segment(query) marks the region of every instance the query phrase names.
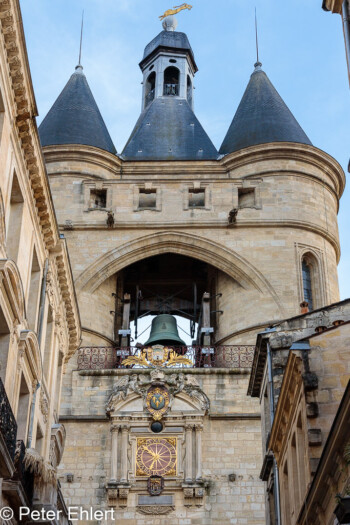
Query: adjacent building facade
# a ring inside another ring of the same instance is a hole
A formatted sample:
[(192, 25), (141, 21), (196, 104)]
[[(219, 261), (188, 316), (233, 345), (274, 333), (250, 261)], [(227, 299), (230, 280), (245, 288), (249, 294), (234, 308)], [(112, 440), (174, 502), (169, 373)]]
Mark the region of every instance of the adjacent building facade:
[(1, 1), (0, 6), (0, 199), (0, 461), (0, 507), (11, 506), (14, 515), (5, 523), (18, 523), (19, 507), (64, 509), (64, 500), (57, 481), (56, 468), (62, 457), (66, 436), (64, 426), (59, 422), (60, 396), (63, 373), (69, 359), (76, 351), (80, 343), (80, 322), (66, 243), (59, 233), (35, 120), (37, 113), (26, 52), (19, 3), (15, 1)]

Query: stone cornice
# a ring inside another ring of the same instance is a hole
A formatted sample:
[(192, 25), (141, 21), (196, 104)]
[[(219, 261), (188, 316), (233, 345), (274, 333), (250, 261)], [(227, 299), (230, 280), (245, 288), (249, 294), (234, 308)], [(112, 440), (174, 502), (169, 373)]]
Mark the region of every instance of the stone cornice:
[(64, 240), (60, 240), (59, 244), (55, 250), (54, 255), (56, 263), (58, 280), (65, 308), (69, 342), (68, 347), (68, 351), (65, 357), (66, 362), (75, 352), (79, 346), (81, 341), (81, 327), (79, 313), (70, 264), (66, 244)]
[(345, 188), (346, 181), (344, 171), (338, 162), (332, 157), (323, 151), (313, 146), (294, 143), (279, 143), (277, 142), (249, 147), (230, 154), (221, 159), (220, 163), (227, 169), (236, 169), (239, 167), (251, 164), (255, 162), (264, 162), (279, 159), (298, 161), (310, 164), (324, 172), (329, 176), (332, 181), (337, 192), (338, 198), (340, 198)]
[(59, 237), (48, 181), (35, 121), (37, 112), (24, 41), (22, 22), (18, 0), (0, 0), (0, 26), (7, 58), (9, 78), (11, 79), (15, 112), (13, 116), (15, 131), (18, 137), (30, 182), (35, 204), (37, 208), (43, 239), (47, 250), (53, 248), (58, 241)]
[[(313, 232), (319, 235), (329, 242), (334, 247), (338, 263), (341, 255), (339, 239), (337, 235), (332, 235), (330, 232), (316, 224), (303, 220), (283, 220), (279, 221), (269, 220), (240, 220), (239, 216), (234, 226), (229, 227), (226, 220), (209, 220), (205, 221), (200, 219), (189, 221), (172, 221), (168, 222), (152, 221), (147, 221), (147, 223), (143, 221), (117, 221), (114, 228), (119, 230), (124, 229), (137, 229), (135, 230), (146, 229), (156, 230), (189, 229), (228, 228), (232, 229), (249, 228), (284, 228), (299, 229)], [(100, 224), (96, 223), (89, 224), (89, 223), (78, 222), (73, 224), (73, 230), (79, 231), (110, 230), (105, 222)], [(66, 226), (65, 224), (59, 224), (60, 229), (64, 230)]]
[(98, 166), (108, 170), (110, 174), (114, 174), (118, 179), (121, 177), (123, 161), (118, 156), (106, 151), (92, 146), (82, 145), (64, 145), (44, 146), (43, 151), (45, 162), (48, 164), (59, 162), (72, 162), (76, 161), (80, 164), (85, 162), (89, 164)]
[[(232, 182), (242, 178), (240, 174), (235, 174), (241, 167), (249, 166), (255, 169), (250, 173), (245, 174), (243, 178), (252, 177), (277, 176), (282, 173), (301, 175), (312, 178), (316, 180), (321, 178), (299, 167), (291, 166), (290, 170), (283, 167), (267, 167), (266, 162), (270, 162), (283, 160), (290, 161), (297, 161), (306, 165), (310, 165), (324, 173), (329, 180), (318, 180), (324, 184), (340, 198), (345, 188), (345, 174), (338, 162), (332, 157), (320, 149), (308, 145), (292, 143), (269, 143), (246, 148), (230, 154), (218, 160), (210, 161), (125, 161), (120, 157), (91, 146), (72, 145), (49, 146), (44, 148), (44, 155), (50, 171), (50, 176), (67, 174), (72, 175), (72, 165), (65, 170), (62, 164), (76, 161), (79, 165), (83, 162), (101, 167), (106, 170), (106, 175), (112, 174), (116, 177), (109, 182), (117, 181), (132, 182), (138, 181), (142, 178), (154, 178), (158, 181), (173, 181), (174, 177), (184, 181), (198, 177), (214, 181), (218, 180)], [(85, 176), (95, 178), (94, 174), (85, 173)], [(59, 170), (55, 167), (55, 163), (60, 164)], [(74, 172), (75, 176), (83, 174)], [(101, 181), (106, 179), (100, 176)], [(256, 166), (260, 164), (261, 169)]]
[(12, 118), (14, 125), (14, 132), (17, 136), (32, 194), (37, 211), (43, 244), (48, 253), (54, 253), (58, 270), (59, 284), (64, 302), (69, 330), (69, 357), (78, 348), (80, 341), (80, 323), (71, 270), (66, 248), (63, 241), (60, 241), (59, 232), (42, 151), (35, 119), (37, 111), (26, 49), (19, 0), (0, 0), (0, 30), (8, 66), (8, 74), (11, 84), (13, 104), (12, 109)]
[(303, 384), (301, 369), (302, 369), (302, 359), (292, 352), (290, 352), (287, 365), (285, 372), (276, 410), (275, 416), (267, 449), (274, 452), (279, 467), (281, 458), (285, 449), (288, 438), (289, 429), (293, 421), (293, 416), (295, 412), (300, 394)]
[(342, 8), (343, 0), (323, 0), (322, 8), (326, 11), (332, 11), (332, 13), (341, 14), (342, 12)]

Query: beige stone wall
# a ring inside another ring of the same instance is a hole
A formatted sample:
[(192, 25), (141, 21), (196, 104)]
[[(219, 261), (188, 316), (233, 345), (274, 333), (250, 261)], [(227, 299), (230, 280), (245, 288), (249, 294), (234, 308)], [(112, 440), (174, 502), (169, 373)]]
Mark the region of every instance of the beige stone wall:
[[(124, 510), (119, 508), (116, 515), (121, 523), (143, 525), (154, 523), (195, 524), (218, 524), (241, 523), (261, 525), (264, 519), (263, 484), (259, 479), (261, 456), (260, 448), (255, 445), (261, 438), (258, 412), (258, 402), (246, 396), (248, 375), (226, 371), (210, 371), (191, 370), (210, 399), (211, 405), (209, 416), (205, 417), (202, 441), (203, 475), (208, 484), (203, 507), (184, 507), (181, 483), (175, 492), (176, 508), (168, 517), (147, 517), (136, 512), (138, 487), (131, 488), (128, 503), (128, 507)], [(76, 417), (67, 419), (62, 415), (67, 431), (67, 442), (59, 476), (67, 503), (73, 505), (81, 505), (85, 508), (106, 508), (106, 485), (110, 477), (111, 455), (111, 442), (110, 421), (98, 419), (105, 416), (105, 405), (112, 390), (113, 385), (124, 372), (119, 370), (116, 375), (73, 372), (73, 388), (70, 413)], [(66, 474), (71, 472), (75, 474), (73, 483), (67, 483)], [(228, 474), (236, 474), (236, 481), (228, 481)], [(140, 493), (146, 493), (143, 487)]]
[[(252, 342), (256, 333), (268, 322), (298, 314), (303, 296), (301, 277), (301, 260), (304, 253), (311, 252), (317, 262), (317, 296), (314, 306), (318, 307), (338, 301), (337, 265), (339, 254), (337, 222), (338, 200), (344, 186), (344, 175), (335, 161), (319, 150), (306, 145), (275, 145), (256, 147), (225, 157), (221, 162), (161, 163), (127, 163), (110, 154), (84, 146), (49, 147), (44, 150), (59, 223), (65, 230), (77, 288), (83, 325), (103, 336), (111, 337), (111, 325), (100, 313), (111, 303), (110, 286), (101, 284), (122, 268), (144, 257), (167, 252), (180, 253), (205, 260), (220, 270), (216, 291), (224, 293), (217, 306), (225, 313), (217, 318), (216, 341), (227, 344)], [(145, 187), (157, 190), (156, 210), (138, 210), (138, 191)], [(188, 209), (188, 190), (193, 187), (205, 189), (205, 205), (203, 209)], [(106, 208), (90, 209), (90, 190), (106, 191)], [(239, 208), (236, 225), (227, 227), (228, 212), (235, 207)], [(113, 210), (116, 224), (112, 230), (106, 228), (107, 210)], [(254, 190), (253, 201), (240, 200), (241, 191)], [(91, 319), (90, 303), (95, 305), (97, 319)]]

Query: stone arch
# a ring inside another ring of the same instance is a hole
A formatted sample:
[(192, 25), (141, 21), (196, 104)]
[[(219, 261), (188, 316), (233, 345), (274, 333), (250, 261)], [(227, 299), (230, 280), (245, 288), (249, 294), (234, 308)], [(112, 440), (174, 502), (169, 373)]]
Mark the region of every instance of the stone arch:
[(42, 366), (41, 355), (38, 341), (37, 336), (33, 331), (27, 330), (23, 330), (20, 334), (20, 345), (23, 345), (27, 359), (31, 369), (33, 377), (38, 380), (41, 380), (42, 376)]
[(25, 300), (22, 282), (17, 266), (12, 260), (6, 259), (2, 259), (0, 262), (0, 272), (11, 308), (13, 316), (20, 322), (23, 322), (26, 316), (25, 309)]
[(168, 253), (175, 253), (203, 261), (219, 269), (237, 281), (244, 288), (248, 290), (253, 288), (264, 294), (271, 296), (278, 307), (283, 316), (285, 312), (282, 305), (273, 287), (257, 269), (246, 259), (234, 252), (210, 240), (191, 234), (180, 232), (163, 232), (149, 235), (124, 244), (110, 251), (102, 256), (96, 261), (79, 276), (75, 284), (78, 295), (80, 292), (93, 293), (103, 282), (114, 274), (137, 261), (156, 255)]

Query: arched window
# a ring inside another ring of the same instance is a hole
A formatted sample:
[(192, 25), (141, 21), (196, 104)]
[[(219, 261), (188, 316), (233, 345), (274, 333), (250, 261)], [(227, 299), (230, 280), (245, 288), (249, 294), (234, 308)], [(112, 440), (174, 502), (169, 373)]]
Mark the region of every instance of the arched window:
[(146, 107), (154, 100), (155, 94), (156, 74), (155, 72), (152, 72), (148, 77), (146, 81), (145, 92), (145, 107)]
[(190, 106), (192, 106), (192, 82), (190, 77), (188, 74), (187, 79), (187, 99)]
[(313, 310), (313, 302), (312, 279), (312, 268), (307, 259), (303, 257), (302, 264), (302, 269), (303, 291), (303, 296), (304, 300), (308, 303), (309, 310)]
[(179, 85), (180, 73), (177, 67), (169, 66), (164, 72), (164, 85), (163, 96), (179, 96)]

